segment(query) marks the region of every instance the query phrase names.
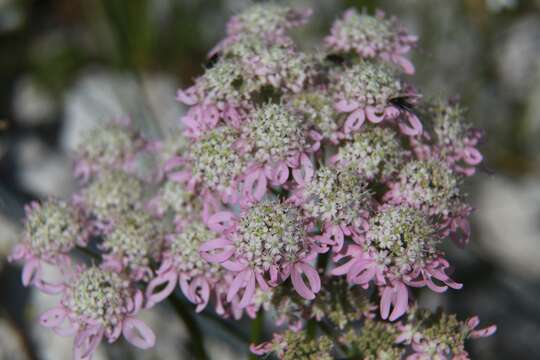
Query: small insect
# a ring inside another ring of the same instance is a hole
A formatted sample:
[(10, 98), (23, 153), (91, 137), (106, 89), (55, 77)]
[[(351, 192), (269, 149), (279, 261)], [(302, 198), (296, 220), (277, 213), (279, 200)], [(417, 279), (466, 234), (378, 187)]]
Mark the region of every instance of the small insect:
[(390, 103), (399, 109), (413, 113), (415, 113), (414, 104), (414, 97), (406, 95), (402, 95), (404, 96), (400, 96), (390, 99)]
[(344, 64), (345, 60), (346, 59), (342, 56), (337, 54), (329, 54), (326, 56), (326, 60), (335, 64), (340, 65)]
[(215, 66), (218, 61), (219, 61), (220, 55), (219, 53), (215, 53), (208, 59), (205, 65), (205, 68), (208, 69), (209, 69)]

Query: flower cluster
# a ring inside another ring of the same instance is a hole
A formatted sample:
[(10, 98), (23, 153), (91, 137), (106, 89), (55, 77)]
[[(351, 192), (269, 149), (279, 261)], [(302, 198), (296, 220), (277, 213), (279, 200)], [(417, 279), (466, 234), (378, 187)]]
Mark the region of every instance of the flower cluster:
[[(153, 308), (169, 298), (183, 295), (200, 313), (211, 305), (220, 316), (239, 319), (244, 313), (253, 318), (261, 311), (274, 310), (276, 323), (289, 328), (266, 343), (251, 347), (255, 354), (274, 352), (282, 359), (329, 359), (339, 353), (367, 359), (399, 358), (413, 352), (409, 359), (467, 358), (463, 345), (466, 339), (490, 335), (495, 329), (475, 330), (477, 318), (460, 323), (454, 316), (427, 314), (415, 308), (412, 289), (425, 287), (438, 293), (463, 286), (451, 278), (450, 265), (442, 246), (450, 239), (463, 247), (471, 237), (468, 219), (472, 209), (460, 187), (483, 158), (477, 148), (482, 134), (464, 121), (464, 112), (455, 101), (426, 101), (405, 77), (415, 69), (405, 55), (417, 41), (393, 18), (349, 11), (334, 24), (324, 46), (310, 52), (301, 51), (290, 36), (293, 29), (305, 23), (311, 12), (262, 3), (234, 16), (227, 26), (227, 37), (211, 51), (209, 64), (193, 85), (177, 93), (178, 100), (188, 107), (177, 132), (171, 132), (165, 139), (147, 140), (128, 121), (118, 120), (87, 133), (76, 153), (75, 175), (82, 179), (80, 188), (69, 201), (52, 200), (28, 205), (25, 232), (11, 259), (24, 262), (22, 283), (62, 296), (58, 306), (43, 315), (40, 322), (60, 335), (75, 336), (74, 351), (76, 359), (89, 359), (102, 338), (114, 343), (122, 334), (131, 344), (144, 349), (154, 345), (155, 334), (135, 316), (140, 310)], [(62, 270), (62, 281), (50, 282), (41, 275), (44, 263)], [(310, 325), (319, 322), (329, 335), (315, 340)], [(155, 161), (135, 161), (148, 156)], [(364, 325), (359, 333), (353, 323)]]

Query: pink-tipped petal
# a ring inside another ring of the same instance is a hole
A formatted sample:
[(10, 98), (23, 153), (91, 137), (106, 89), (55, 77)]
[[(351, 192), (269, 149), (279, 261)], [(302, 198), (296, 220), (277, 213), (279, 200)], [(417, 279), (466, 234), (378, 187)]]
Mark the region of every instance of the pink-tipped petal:
[(384, 113), (380, 114), (379, 115), (377, 109), (371, 106), (367, 106), (369, 107), (366, 107), (365, 112), (367, 119), (372, 123), (379, 123), (383, 121), (384, 119)]
[(31, 259), (24, 265), (22, 273), (22, 282), (24, 286), (29, 286), (36, 279), (39, 272), (40, 267), (40, 263), (38, 259)]
[(280, 162), (276, 168), (274, 172), (273, 181), (276, 185), (283, 185), (287, 180), (289, 176), (289, 169), (285, 162)]
[(47, 311), (40, 316), (39, 321), (41, 325), (47, 328), (55, 328), (61, 325), (64, 321), (66, 317), (66, 311), (61, 308), (54, 308)]
[(123, 327), (123, 334), (127, 341), (133, 345), (141, 349), (147, 349), (152, 348), (155, 344), (155, 336), (152, 330), (142, 321), (135, 318), (129, 317), (124, 320)]
[[(298, 294), (308, 300), (312, 300), (315, 298), (315, 294), (320, 291), (321, 282), (319, 275), (316, 270), (309, 265), (305, 263), (296, 263), (293, 267), (291, 274), (291, 279), (294, 287)], [(305, 275), (308, 281), (309, 288), (305, 283), (302, 277), (302, 273)]]
[(209, 217), (207, 225), (212, 230), (218, 232), (222, 232), (231, 226), (231, 222), (234, 218), (234, 213), (226, 211), (222, 211), (215, 214)]
[(348, 113), (353, 111), (359, 108), (360, 104), (358, 102), (354, 101), (348, 101), (343, 99), (339, 101), (334, 104), (334, 108), (339, 112), (344, 112)]
[(482, 163), (483, 157), (482, 155), (476, 148), (472, 147), (467, 147), (464, 151), (464, 160), (467, 164), (472, 165), (478, 165), (481, 161)]
[(243, 309), (244, 308), (248, 306), (251, 302), (255, 293), (256, 283), (255, 275), (253, 271), (251, 270), (244, 270), (248, 272), (248, 274), (246, 278), (246, 284), (243, 296), (239, 304), (239, 307)]
[(397, 56), (396, 62), (403, 70), (405, 74), (409, 75), (413, 75), (415, 72), (415, 68), (411, 61), (404, 57), (400, 56), (398, 58)]
[(235, 248), (230, 240), (219, 238), (214, 240), (208, 241), (202, 244), (199, 248), (200, 253), (202, 258), (208, 261), (214, 263), (220, 263), (225, 261), (229, 259), (235, 252)]
[[(175, 289), (178, 278), (175, 272), (169, 271), (157, 277), (150, 282), (146, 290), (147, 304), (147, 309), (166, 299)], [(164, 286), (161, 290), (155, 291), (158, 287)]]
[(262, 199), (266, 192), (267, 188), (267, 179), (265, 174), (263, 170), (259, 169), (250, 173), (246, 178), (244, 185), (244, 195), (249, 198), (259, 201)]
[(186, 91), (180, 90), (177, 91), (177, 95), (176, 97), (177, 101), (181, 102), (186, 105), (191, 106), (195, 105), (197, 102), (197, 97), (187, 92), (191, 89), (187, 89)]
[(473, 331), (470, 333), (470, 337), (473, 338), (480, 338), (492, 336), (497, 330), (497, 326), (496, 325), (492, 325), (488, 327), (483, 329)]
[(408, 305), (408, 291), (405, 285), (401, 282), (396, 285), (397, 288), (395, 297), (394, 308), (390, 316), (389, 320), (394, 321), (401, 317), (407, 311)]
[(302, 154), (300, 158), (300, 168), (296, 169), (293, 169), (292, 173), (295, 180), (300, 186), (308, 182), (312, 179), (314, 172), (313, 164), (309, 158), (306, 154)]
[(361, 128), (365, 120), (365, 114), (363, 109), (357, 109), (348, 116), (344, 125), (344, 130), (345, 134), (348, 134)]
[(210, 296), (210, 287), (208, 283), (204, 278), (199, 276), (191, 283), (190, 289), (192, 296), (195, 301), (195, 305), (197, 303), (196, 312), (201, 312), (207, 306)]
[(382, 319), (388, 319), (389, 314), (393, 296), (393, 289), (388, 286), (384, 288), (381, 298), (380, 305), (380, 314)]
[(415, 136), (421, 134), (423, 131), (423, 127), (420, 121), (416, 115), (410, 112), (406, 112), (405, 114), (408, 124), (400, 123), (399, 126), (401, 131), (404, 135), (411, 136)]

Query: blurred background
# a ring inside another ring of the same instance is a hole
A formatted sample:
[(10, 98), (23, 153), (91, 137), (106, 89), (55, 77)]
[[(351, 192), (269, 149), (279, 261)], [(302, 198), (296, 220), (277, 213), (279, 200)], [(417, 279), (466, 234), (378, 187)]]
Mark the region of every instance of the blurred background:
[[(6, 263), (5, 258), (17, 238), (22, 224), (23, 203), (50, 196), (68, 197), (76, 187), (71, 175), (71, 154), (80, 134), (97, 122), (129, 113), (149, 135), (155, 136), (176, 124), (184, 109), (175, 100), (175, 89), (187, 86), (202, 70), (205, 54), (224, 34), (225, 22), (230, 16), (250, 3), (246, 0), (0, 0), (0, 359), (71, 359), (71, 341), (57, 337), (37, 325), (36, 316), (53, 305), (50, 298), (21, 288), (20, 269)], [(421, 39), (413, 57), (418, 72), (413, 82), (424, 94), (460, 97), (469, 110), (469, 118), (477, 126), (486, 129), (487, 137), (481, 149), (486, 159), (483, 169), (469, 184), (468, 192), (477, 211), (473, 215), (474, 229), (472, 242), (466, 251), (449, 250), (458, 270), (454, 277), (465, 284), (464, 290), (441, 295), (425, 294), (420, 301), (429, 306), (440, 306), (463, 317), (477, 313), (486, 324), (495, 323), (500, 327), (495, 337), (477, 341), (471, 350), (473, 359), (540, 359), (540, 138), (540, 0), (471, 0), (317, 1), (292, 1), (293, 5), (308, 6), (316, 10), (311, 23), (298, 34), (304, 44), (312, 44), (328, 31), (331, 21), (348, 7), (373, 9), (377, 7), (400, 18)], [(158, 337), (159, 347), (142, 353), (119, 344), (99, 350), (95, 359), (189, 359), (190, 340), (182, 322), (169, 316), (170, 309), (163, 307), (144, 315)], [(245, 346), (228, 336), (221, 330), (203, 316), (199, 321), (203, 331), (209, 335), (206, 344), (213, 359), (245, 358)], [(241, 332), (250, 331), (247, 322)]]

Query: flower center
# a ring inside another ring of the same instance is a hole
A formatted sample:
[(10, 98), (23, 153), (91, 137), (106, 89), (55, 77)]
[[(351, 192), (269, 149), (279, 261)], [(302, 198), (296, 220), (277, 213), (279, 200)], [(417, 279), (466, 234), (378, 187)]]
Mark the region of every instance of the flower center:
[(306, 232), (299, 210), (291, 206), (275, 201), (268, 201), (259, 203), (248, 210), (241, 219), (238, 228), (238, 234), (235, 240), (237, 253), (249, 261), (252, 266), (266, 270), (272, 265), (295, 262), (307, 252)]
[(25, 224), (25, 231), (30, 243), (32, 251), (37, 255), (53, 256), (59, 253), (68, 253), (74, 246), (78, 237), (82, 234), (83, 230), (75, 209), (71, 206), (61, 201), (48, 201), (32, 211)]
[(233, 182), (237, 176), (241, 175), (245, 167), (245, 159), (234, 146), (239, 137), (237, 132), (233, 129), (229, 127), (220, 127), (209, 132), (199, 141), (194, 144), (191, 153), (193, 161), (193, 175), (198, 178), (210, 187), (220, 191), (229, 187)]

